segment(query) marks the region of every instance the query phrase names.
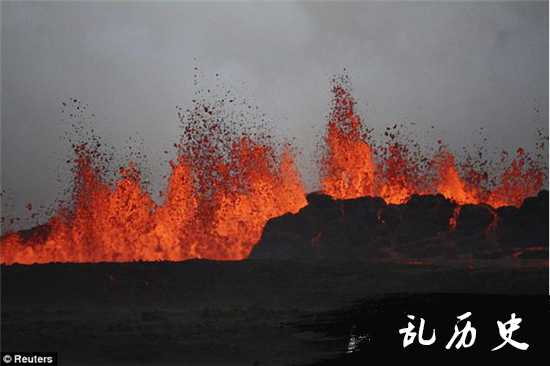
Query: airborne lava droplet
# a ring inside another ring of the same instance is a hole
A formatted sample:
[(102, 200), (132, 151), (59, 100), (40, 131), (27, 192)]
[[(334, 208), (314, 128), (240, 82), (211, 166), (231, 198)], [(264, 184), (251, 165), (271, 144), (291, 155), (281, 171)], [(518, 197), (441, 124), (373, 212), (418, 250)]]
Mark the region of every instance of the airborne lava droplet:
[(75, 164), (73, 171), (75, 178), (71, 205), (61, 207), (46, 225), (49, 229), (47, 236), (34, 235), (24, 238), (17, 233), (9, 233), (1, 238), (1, 263), (90, 262), (108, 261), (123, 262), (142, 260), (183, 260), (193, 258), (206, 258), (220, 260), (239, 260), (247, 257), (257, 241), (267, 220), (288, 212), (296, 212), (307, 203), (302, 182), (295, 167), (292, 150), (288, 145), (282, 146), (279, 154), (275, 142), (264, 137), (262, 127), (246, 129), (239, 120), (214, 104), (209, 107), (197, 97), (196, 106), (181, 118), (184, 132), (179, 144), (177, 162), (170, 161), (171, 172), (162, 204), (156, 204), (145, 189), (137, 165), (130, 161), (127, 166), (119, 169), (120, 178), (112, 185), (108, 183), (105, 161), (109, 159), (99, 152), (99, 139), (74, 144)]
[[(238, 260), (247, 258), (259, 238), (268, 219), (290, 212), (295, 213), (307, 204), (303, 185), (294, 163), (294, 149), (288, 144), (280, 146), (274, 140), (265, 125), (263, 116), (254, 116), (250, 105), (244, 102), (237, 111), (227, 111), (225, 100), (230, 100), (232, 107), (239, 107), (237, 100), (227, 92), (221, 99), (213, 100), (199, 91), (193, 101), (193, 107), (185, 110), (177, 108), (183, 131), (179, 143), (175, 144), (178, 156), (169, 162), (171, 169), (161, 203), (156, 203), (148, 194), (137, 163), (130, 160), (120, 169), (118, 178), (111, 182), (112, 171), (108, 167), (113, 153), (101, 153), (100, 148), (105, 148), (100, 139), (77, 124), (76, 129), (87, 138), (73, 143), (74, 158), (67, 161), (73, 166), (74, 182), (69, 204), (61, 202), (57, 211), (46, 223), (22, 235), (10, 231), (0, 239), (1, 263), (92, 262), (108, 261), (113, 262), (168, 260), (176, 261), (194, 258), (205, 258), (219, 260)], [(386, 143), (378, 146), (371, 141), (371, 130), (367, 129), (355, 109), (356, 103), (346, 75), (333, 78), (333, 105), (323, 140), (320, 179), (324, 192), (339, 200), (376, 195), (393, 204), (405, 203), (415, 194), (441, 194), (459, 204), (449, 225), (453, 230), (462, 204), (485, 202), (495, 208), (508, 205), (519, 206), (526, 197), (533, 196), (545, 186), (546, 170), (522, 149), (518, 149), (517, 156), (505, 169), (501, 177), (493, 185), (487, 173), (470, 163), (466, 173), (442, 141), (433, 157), (424, 155), (417, 143), (407, 144), (402, 140), (396, 124), (386, 130)], [(320, 234), (310, 239), (313, 245), (319, 245)], [(75, 99), (81, 117), (85, 108)], [(385, 219), (379, 211), (377, 219), (384, 224)], [(502, 162), (507, 162), (507, 153), (503, 152)], [(259, 121), (251, 127), (248, 119)]]
[[(547, 176), (545, 168), (534, 160), (521, 148), (517, 150), (517, 156), (505, 169), (499, 180), (491, 188), (488, 173), (476, 171), (472, 165), (466, 173), (461, 172), (454, 155), (450, 152), (441, 140), (438, 141), (439, 149), (433, 157), (429, 158), (418, 152), (418, 144), (405, 145), (397, 139), (397, 134), (389, 131), (397, 129), (397, 125), (387, 128), (384, 135), (388, 138), (386, 145), (376, 148), (369, 141), (369, 131), (354, 110), (356, 103), (353, 97), (347, 76), (343, 75), (333, 78), (333, 104), (324, 139), (324, 152), (320, 174), (324, 192), (338, 199), (347, 199), (368, 196), (380, 196), (388, 203), (399, 204), (407, 202), (413, 194), (441, 194), (459, 204), (473, 204), (486, 203), (496, 208), (503, 206), (520, 206), (526, 197), (535, 196), (544, 186)], [(503, 152), (502, 162), (506, 162), (508, 153)]]

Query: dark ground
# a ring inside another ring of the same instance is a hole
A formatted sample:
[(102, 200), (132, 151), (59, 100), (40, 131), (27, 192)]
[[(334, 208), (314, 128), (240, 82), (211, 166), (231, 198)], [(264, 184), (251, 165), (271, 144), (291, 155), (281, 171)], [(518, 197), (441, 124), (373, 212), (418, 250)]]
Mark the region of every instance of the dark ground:
[[(326, 319), (323, 314), (339, 312), (352, 306), (375, 308), (382, 294), (483, 294), (542, 295), (547, 310), (549, 285), (548, 261), (524, 259), (507, 260), (466, 260), (447, 262), (412, 262), (406, 263), (363, 261), (327, 262), (307, 262), (264, 260), (251, 260), (239, 262), (219, 262), (195, 260), (185, 262), (72, 264), (19, 265), (1, 266), (1, 341), (2, 351), (57, 351), (60, 364), (194, 364), (198, 365), (235, 364), (243, 365), (308, 364), (347, 353), (348, 323), (344, 323), (345, 338), (316, 331), (314, 318)], [(467, 299), (463, 312), (470, 311)], [(410, 304), (401, 300), (393, 303)], [(547, 325), (547, 318), (540, 321)]]

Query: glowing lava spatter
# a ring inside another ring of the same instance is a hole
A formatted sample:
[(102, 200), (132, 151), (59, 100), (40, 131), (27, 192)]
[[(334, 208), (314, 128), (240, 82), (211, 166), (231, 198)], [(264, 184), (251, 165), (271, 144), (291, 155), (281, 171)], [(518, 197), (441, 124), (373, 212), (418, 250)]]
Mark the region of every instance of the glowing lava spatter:
[(131, 163), (120, 171), (120, 178), (113, 186), (105, 182), (102, 169), (96, 166), (98, 152), (86, 144), (75, 146), (75, 181), (72, 197), (73, 207), (63, 207), (39, 230), (34, 230), (31, 234), (9, 233), (1, 238), (1, 263), (89, 262), (124, 262), (140, 260), (182, 260), (194, 258), (206, 258), (220, 260), (239, 260), (247, 257), (260, 236), (265, 223), (271, 218), (290, 212), (295, 212), (307, 204), (302, 183), (294, 166), (292, 150), (285, 146), (280, 156), (267, 141), (260, 141), (250, 134), (240, 133), (231, 128), (221, 128), (216, 121), (200, 115), (191, 115), (185, 126), (193, 141), (182, 139), (177, 160), (171, 164), (171, 173), (162, 204), (157, 205), (143, 187), (137, 167)]
[[(28, 231), (9, 232), (0, 239), (0, 263), (93, 262), (124, 262), (140, 260), (182, 260), (196, 258), (223, 260), (237, 260), (247, 258), (269, 219), (290, 212), (296, 212), (307, 204), (303, 185), (295, 167), (291, 146), (284, 146), (279, 154), (268, 134), (235, 129), (233, 124), (244, 115), (227, 117), (222, 106), (233, 99), (216, 103), (195, 102), (194, 108), (180, 115), (184, 128), (176, 159), (170, 162), (171, 172), (160, 205), (155, 202), (144, 187), (137, 164), (130, 162), (120, 170), (120, 178), (113, 184), (107, 181), (105, 168), (100, 166), (101, 155), (96, 145), (85, 142), (74, 145), (74, 185), (70, 205), (61, 204), (56, 214), (45, 224)], [(486, 174), (472, 169), (465, 173), (442, 142), (433, 157), (420, 156), (415, 149), (399, 140), (390, 127), (385, 134), (389, 139), (386, 145), (375, 147), (371, 142), (360, 117), (355, 110), (355, 101), (347, 84), (346, 76), (333, 81), (334, 100), (325, 136), (320, 178), (324, 192), (339, 200), (367, 196), (380, 196), (388, 203), (399, 204), (407, 202), (413, 194), (441, 194), (459, 204), (486, 203), (494, 207), (509, 205), (519, 206), (526, 197), (535, 195), (543, 188), (547, 178), (545, 170), (522, 149), (491, 188)], [(450, 231), (455, 228), (460, 210), (459, 205), (449, 224)], [(379, 211), (377, 220), (385, 222)], [(318, 242), (320, 235), (311, 241)]]
[(327, 150), (322, 162), (323, 174), (321, 178), (322, 185), (326, 193), (338, 199), (344, 199), (376, 195), (376, 179), (375, 175), (376, 169), (371, 147), (365, 140), (365, 136), (361, 128), (362, 124), (360, 117), (354, 111), (355, 102), (346, 89), (341, 85), (334, 85), (333, 90), (334, 96), (332, 112), (328, 123), (326, 140)]
[(409, 147), (397, 141), (395, 134), (388, 129), (385, 134), (390, 140), (387, 144), (377, 149), (370, 144), (360, 117), (354, 111), (355, 101), (350, 91), (346, 75), (333, 79), (333, 105), (324, 140), (324, 154), (320, 173), (323, 191), (337, 199), (347, 199), (365, 196), (380, 196), (388, 203), (400, 204), (407, 202), (413, 194), (441, 194), (459, 204), (473, 204), (486, 203), (496, 208), (507, 205), (520, 206), (525, 198), (536, 195), (544, 186), (547, 176), (543, 167), (532, 159), (522, 148), (517, 150), (518, 155), (506, 169), (493, 187), (485, 187), (482, 181), (488, 180), (487, 174), (476, 171), (472, 168), (466, 173), (461, 172), (452, 153), (440, 141), (438, 150), (432, 158), (421, 157), (412, 153)]

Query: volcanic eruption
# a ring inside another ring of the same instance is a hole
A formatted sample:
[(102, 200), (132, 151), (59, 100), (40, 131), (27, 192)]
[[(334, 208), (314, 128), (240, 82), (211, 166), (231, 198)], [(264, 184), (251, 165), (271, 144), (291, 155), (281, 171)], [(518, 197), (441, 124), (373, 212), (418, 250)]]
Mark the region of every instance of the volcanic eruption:
[[(1, 240), (1, 263), (94, 262), (116, 262), (169, 260), (176, 261), (197, 258), (220, 260), (239, 260), (247, 258), (258, 241), (268, 220), (289, 213), (298, 213), (307, 203), (305, 189), (294, 162), (294, 147), (284, 143), (281, 148), (263, 129), (234, 128), (239, 116), (231, 116), (223, 111), (230, 99), (222, 99), (217, 101), (195, 100), (192, 108), (179, 115), (183, 125), (183, 134), (176, 146), (177, 158), (170, 162), (171, 170), (161, 203), (156, 203), (144, 186), (137, 163), (130, 161), (119, 169), (119, 180), (109, 183), (98, 139), (74, 142), (74, 156), (71, 161), (74, 180), (70, 203), (63, 203), (46, 223), (32, 229), (6, 233)], [(527, 197), (536, 196), (546, 182), (546, 167), (521, 148), (497, 180), (474, 163), (460, 164), (445, 144), (439, 140), (437, 150), (430, 156), (422, 152), (418, 143), (408, 144), (399, 139), (397, 125), (385, 131), (386, 143), (376, 145), (355, 109), (356, 104), (346, 75), (334, 77), (332, 85), (333, 101), (321, 149), (320, 178), (323, 193), (337, 199), (351, 199), (363, 197), (380, 197), (388, 204), (406, 204), (413, 196), (441, 194), (456, 205), (452, 219), (444, 218), (450, 229), (454, 228), (462, 204), (482, 204), (492, 210), (505, 206), (520, 206)]]
[(544, 186), (546, 178), (546, 167), (533, 159), (521, 148), (517, 150), (517, 156), (504, 171), (498, 180), (492, 179), (487, 172), (477, 171), (473, 164), (463, 164), (464, 175), (461, 175), (454, 156), (442, 141), (438, 141), (439, 148), (431, 158), (421, 152), (418, 144), (406, 145), (398, 140), (395, 130), (397, 126), (387, 128), (385, 135), (389, 138), (385, 144), (375, 149), (368, 142), (369, 137), (355, 108), (356, 102), (350, 91), (349, 80), (345, 74), (333, 79), (333, 104), (325, 138), (326, 149), (322, 166), (321, 180), (324, 192), (337, 199), (345, 199), (372, 196), (382, 197), (387, 203), (399, 204), (407, 202), (413, 194), (440, 194), (460, 204), (473, 204), (486, 203), (495, 208), (506, 206), (520, 206), (526, 197), (535, 196)]

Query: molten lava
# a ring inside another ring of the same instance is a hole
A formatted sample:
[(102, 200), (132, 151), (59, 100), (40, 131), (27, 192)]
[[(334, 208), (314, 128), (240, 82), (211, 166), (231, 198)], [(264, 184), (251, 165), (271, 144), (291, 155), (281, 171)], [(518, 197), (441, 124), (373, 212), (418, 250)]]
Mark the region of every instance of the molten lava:
[(202, 142), (199, 147), (196, 143), (181, 144), (177, 163), (171, 163), (172, 170), (162, 204), (158, 205), (151, 199), (141, 182), (139, 172), (134, 164), (120, 170), (120, 178), (113, 186), (105, 182), (103, 169), (96, 167), (98, 152), (85, 144), (76, 146), (75, 181), (72, 200), (74, 207), (61, 207), (58, 213), (38, 230), (34, 230), (30, 235), (22, 233), (9, 233), (1, 239), (1, 263), (90, 262), (124, 262), (142, 260), (182, 260), (194, 258), (206, 258), (218, 260), (239, 260), (247, 257), (260, 236), (265, 223), (271, 218), (290, 212), (295, 212), (307, 204), (302, 183), (294, 166), (293, 155), (287, 146), (278, 157), (272, 146), (254, 140), (249, 136), (225, 136), (224, 145), (209, 144), (210, 133), (216, 129), (216, 124), (210, 120), (211, 128), (204, 129), (197, 121), (190, 121), (191, 128), (202, 127), (193, 131), (193, 138), (199, 138)]
[[(101, 155), (93, 143), (85, 142), (74, 145), (75, 155), (73, 172), (75, 177), (70, 204), (60, 206), (57, 212), (46, 224), (27, 231), (9, 232), (1, 238), (1, 263), (92, 262), (109, 261), (116, 262), (166, 260), (176, 261), (194, 258), (205, 258), (219, 260), (238, 260), (247, 258), (269, 219), (290, 212), (295, 213), (307, 204), (303, 185), (294, 164), (292, 149), (286, 145), (279, 154), (268, 137), (248, 132), (237, 133), (219, 114), (220, 104), (196, 103), (194, 109), (188, 111), (176, 161), (170, 162), (171, 172), (161, 203), (157, 205), (144, 187), (137, 165), (130, 162), (120, 170), (120, 178), (113, 184), (107, 182), (105, 168), (100, 166)], [(455, 161), (455, 156), (441, 143), (434, 157), (420, 156), (414, 148), (402, 142), (391, 128), (386, 129), (387, 144), (378, 147), (369, 141), (369, 135), (355, 109), (355, 101), (344, 78), (333, 86), (334, 99), (325, 137), (320, 179), (324, 192), (339, 200), (368, 196), (380, 196), (388, 203), (403, 204), (414, 194), (441, 194), (459, 204), (484, 203), (496, 207), (509, 205), (520, 206), (524, 198), (535, 195), (543, 188), (546, 180), (545, 170), (521, 149), (492, 188), (486, 174), (472, 169), (465, 171)], [(451, 231), (456, 226), (460, 205), (448, 225)], [(315, 246), (321, 237), (320, 233), (310, 240)], [(378, 220), (385, 222), (379, 211)]]
[(497, 208), (503, 206), (520, 206), (526, 197), (535, 196), (544, 186), (547, 176), (543, 167), (535, 161), (522, 149), (518, 149), (517, 156), (505, 170), (497, 183), (491, 188), (487, 188), (488, 175), (471, 169), (461, 173), (452, 153), (440, 142), (435, 156), (428, 158), (413, 153), (409, 147), (398, 141), (396, 136), (389, 127), (385, 134), (389, 139), (387, 144), (377, 149), (369, 141), (360, 117), (354, 112), (356, 102), (349, 90), (347, 76), (342, 76), (333, 80), (333, 105), (324, 142), (325, 147), (321, 170), (321, 182), (325, 193), (339, 199), (347, 199), (365, 196), (380, 196), (388, 203), (399, 204), (406, 203), (413, 194), (441, 194), (459, 204), (474, 204), (485, 203)]
[(323, 165), (326, 174), (321, 178), (321, 182), (326, 192), (336, 198), (344, 199), (376, 195), (375, 173), (376, 169), (371, 148), (367, 143), (361, 129), (361, 118), (354, 113), (354, 101), (342, 86), (336, 85), (333, 90), (334, 94), (334, 105), (328, 127), (326, 142), (329, 152), (326, 156)]

